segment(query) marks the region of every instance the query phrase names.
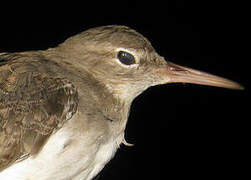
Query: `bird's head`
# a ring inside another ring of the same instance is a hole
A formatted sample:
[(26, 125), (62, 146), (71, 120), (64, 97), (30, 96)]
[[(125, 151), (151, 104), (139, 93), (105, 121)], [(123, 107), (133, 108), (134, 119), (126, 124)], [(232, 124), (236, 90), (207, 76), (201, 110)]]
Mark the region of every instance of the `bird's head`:
[(124, 26), (104, 26), (102, 27), (94, 28), (90, 29), (68, 39), (58, 47), (60, 47), (69, 52), (75, 59), (77, 66), (81, 67), (92, 74), (97, 79), (105, 84), (108, 89), (122, 100), (132, 101), (135, 97), (147, 88), (154, 85), (179, 82), (186, 83), (190, 83), (221, 87), (233, 89), (242, 89), (243, 87), (237, 83), (223, 78), (189, 68), (177, 65), (168, 61), (167, 61), (156, 52), (149, 41), (143, 36), (134, 30)]

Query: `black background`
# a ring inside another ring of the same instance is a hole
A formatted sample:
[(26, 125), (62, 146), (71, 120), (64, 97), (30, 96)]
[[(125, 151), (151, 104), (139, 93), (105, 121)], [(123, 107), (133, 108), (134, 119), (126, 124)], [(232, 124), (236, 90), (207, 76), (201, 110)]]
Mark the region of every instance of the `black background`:
[(249, 162), (250, 126), (249, 127), (250, 116), (247, 112), (249, 105), (248, 95), (250, 74), (249, 57), (245, 55), (250, 47), (247, 32), (248, 25), (246, 5), (233, 1), (229, 2), (205, 1), (201, 2), (193, 1), (178, 0), (174, 1), (138, 1), (96, 2), (90, 3), (82, 2), (78, 4), (60, 2), (60, 4), (46, 4), (42, 1), (35, 1), (29, 4), (14, 4), (2, 6), (0, 30), (0, 51), (20, 51), (44, 49), (55, 46), (67, 38), (91, 27), (114, 24), (127, 25), (141, 33), (150, 40), (158, 53), (167, 59), (176, 63), (205, 71), (234, 80), (245, 86), (245, 91), (237, 91), (196, 85), (182, 84), (173, 84), (154, 87), (149, 89), (136, 98), (131, 108), (131, 112), (126, 131), (126, 138), (128, 142), (136, 144), (132, 147), (121, 147), (112, 161), (107, 165), (99, 176), (99, 180), (114, 179), (167, 179), (190, 178), (196, 179), (232, 177), (240, 179), (248, 170), (245, 164)]

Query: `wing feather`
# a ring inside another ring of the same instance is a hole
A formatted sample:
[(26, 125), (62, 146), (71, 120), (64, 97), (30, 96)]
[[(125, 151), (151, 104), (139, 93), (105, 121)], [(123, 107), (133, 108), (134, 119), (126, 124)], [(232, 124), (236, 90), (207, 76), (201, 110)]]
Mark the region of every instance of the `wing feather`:
[(64, 78), (54, 77), (31, 67), (32, 63), (28, 63), (17, 59), (21, 59), (18, 55), (12, 56), (0, 54), (0, 170), (5, 168), (24, 156), (36, 154), (43, 146), (47, 139), (52, 133), (54, 131), (61, 127), (66, 121), (70, 119), (77, 110), (78, 100), (78, 94), (76, 89), (72, 83)]

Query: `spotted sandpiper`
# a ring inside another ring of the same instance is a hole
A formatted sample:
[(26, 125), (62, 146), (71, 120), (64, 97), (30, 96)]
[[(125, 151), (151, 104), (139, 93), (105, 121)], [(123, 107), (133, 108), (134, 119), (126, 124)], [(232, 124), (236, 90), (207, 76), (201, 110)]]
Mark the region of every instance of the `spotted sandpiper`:
[(131, 103), (135, 97), (151, 86), (176, 82), (200, 84), (233, 89), (244, 89), (237, 83), (220, 77), (165, 61), (154, 49), (146, 38), (131, 28), (113, 25), (89, 29), (68, 39), (56, 47), (41, 51), (33, 51), (17, 53), (0, 53), (0, 175), (0, 179), (7, 180), (17, 179), (22, 180), (48, 180), (55, 179), (60, 180), (71, 179), (76, 180), (91, 179), (96, 176), (113, 156), (121, 143), (129, 145), (124, 138), (124, 133)]

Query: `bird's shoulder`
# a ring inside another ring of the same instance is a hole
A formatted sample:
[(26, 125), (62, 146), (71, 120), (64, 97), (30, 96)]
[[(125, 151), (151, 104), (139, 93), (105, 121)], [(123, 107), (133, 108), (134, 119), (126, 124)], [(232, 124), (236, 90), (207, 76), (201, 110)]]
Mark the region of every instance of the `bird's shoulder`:
[(50, 135), (64, 124), (68, 120), (73, 116), (77, 109), (78, 103), (78, 93), (76, 88), (71, 81), (62, 77), (57, 77), (49, 67), (47, 61), (37, 56), (31, 56), (24, 53), (0, 53), (0, 170), (5, 168), (26, 155), (30, 155), (38, 153)]

